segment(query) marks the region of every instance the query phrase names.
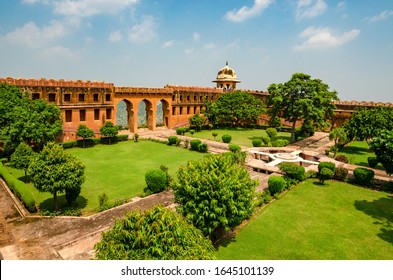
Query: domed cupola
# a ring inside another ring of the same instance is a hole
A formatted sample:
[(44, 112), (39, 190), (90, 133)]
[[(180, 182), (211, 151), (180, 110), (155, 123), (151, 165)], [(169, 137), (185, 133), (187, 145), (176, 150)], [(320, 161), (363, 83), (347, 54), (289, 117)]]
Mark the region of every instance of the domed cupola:
[(220, 69), (215, 80), (211, 82), (215, 82), (217, 84), (216, 88), (223, 88), (226, 90), (232, 90), (236, 89), (236, 84), (241, 82), (237, 79), (237, 76), (234, 70), (228, 66), (228, 62), (226, 62), (226, 66), (224, 68)]

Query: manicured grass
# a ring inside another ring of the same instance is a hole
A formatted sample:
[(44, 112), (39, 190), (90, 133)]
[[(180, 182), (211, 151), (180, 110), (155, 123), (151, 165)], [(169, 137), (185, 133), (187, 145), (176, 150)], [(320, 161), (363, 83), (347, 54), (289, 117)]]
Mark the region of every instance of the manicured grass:
[[(353, 164), (362, 166), (369, 167), (367, 159), (369, 157), (375, 157), (375, 153), (369, 150), (369, 147), (366, 141), (354, 141), (344, 146), (346, 147), (341, 148), (337, 154), (338, 155), (345, 155), (348, 159), (350, 164)], [(373, 168), (384, 170), (383, 166), (379, 163), (376, 167)]]
[[(203, 130), (199, 132), (195, 132), (193, 136), (189, 132), (185, 134), (192, 137), (205, 139), (210, 140), (214, 140), (212, 133), (214, 132), (219, 133), (215, 140), (222, 142), (221, 138), (224, 134), (228, 134), (232, 136), (232, 140), (231, 143), (240, 145), (248, 147), (252, 147), (252, 139), (259, 139), (263, 136), (267, 136), (266, 131), (263, 129), (236, 128), (226, 128), (224, 129)], [(286, 139), (290, 141), (290, 132), (279, 132), (275, 139)]]
[(321, 259), (332, 260), (385, 259), (393, 260), (393, 195), (387, 193), (374, 191), (345, 183), (333, 181), (327, 181), (324, 185), (320, 185), (315, 181), (307, 180), (290, 191), (278, 200), (265, 208), (246, 224), (237, 234), (234, 241), (219, 249), (217, 253), (217, 259), (245, 259), (306, 260)]
[[(105, 192), (110, 201), (129, 199), (142, 194), (143, 190), (146, 186), (144, 177), (146, 172), (151, 169), (158, 169), (160, 165), (164, 165), (168, 167), (171, 176), (175, 176), (179, 166), (184, 165), (190, 160), (197, 160), (203, 157), (204, 154), (189, 151), (183, 148), (177, 147), (173, 147), (162, 144), (149, 141), (141, 141), (137, 143), (130, 141), (117, 143), (113, 145), (99, 145), (89, 148), (76, 148), (65, 150), (68, 152), (80, 158), (86, 167), (85, 171), (86, 181), (82, 186), (82, 190), (77, 202), (83, 213), (93, 212), (98, 206), (98, 196)], [(40, 193), (29, 183), (32, 192), (41, 209), (53, 209), (53, 204), (52, 194), (47, 193)], [(64, 195), (59, 195), (59, 202), (60, 207), (65, 204), (65, 199)], [(11, 171), (18, 177), (23, 176), (23, 171), (15, 170)]]

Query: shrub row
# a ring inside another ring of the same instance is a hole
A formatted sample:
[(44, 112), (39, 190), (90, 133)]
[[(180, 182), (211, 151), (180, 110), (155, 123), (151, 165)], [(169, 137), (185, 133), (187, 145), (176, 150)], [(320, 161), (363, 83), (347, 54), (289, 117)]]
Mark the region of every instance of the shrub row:
[(289, 140), (285, 139), (279, 139), (272, 141), (271, 142), (271, 138), (267, 136), (263, 136), (263, 137), (255, 139), (252, 140), (252, 143), (253, 147), (261, 147), (265, 146), (272, 147), (283, 147), (289, 144), (290, 142)]
[(90, 147), (99, 144), (108, 144), (110, 139), (110, 143), (114, 143), (128, 140), (128, 134), (120, 134), (110, 138), (91, 138), (83, 140), (82, 139), (78, 140), (73, 140), (60, 143), (63, 147), (65, 149), (77, 147), (83, 147), (83, 142), (84, 140), (85, 144), (86, 147)]
[(21, 181), (17, 180), (14, 176), (10, 174), (6, 168), (0, 163), (0, 176), (4, 179), (8, 186), (11, 190), (22, 202), (30, 213), (35, 213), (37, 210), (35, 204), (35, 200), (31, 193), (28, 190), (25, 184)]
[(190, 150), (197, 151), (204, 153), (206, 153), (208, 150), (208, 145), (204, 143), (200, 142), (202, 141), (198, 139), (194, 139), (189, 142), (190, 144)]

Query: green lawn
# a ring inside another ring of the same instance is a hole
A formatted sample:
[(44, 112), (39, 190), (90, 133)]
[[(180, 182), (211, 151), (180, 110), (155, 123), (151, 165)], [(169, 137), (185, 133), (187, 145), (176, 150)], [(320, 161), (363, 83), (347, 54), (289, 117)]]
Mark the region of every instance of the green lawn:
[[(267, 136), (267, 135), (264, 129), (260, 129), (238, 128), (226, 128), (224, 129), (203, 130), (199, 132), (195, 132), (193, 136), (188, 132), (185, 134), (188, 136), (210, 140), (214, 140), (212, 133), (214, 132), (219, 133), (215, 140), (222, 142), (221, 138), (224, 134), (228, 134), (232, 136), (232, 140), (231, 143), (240, 145), (248, 147), (252, 147), (252, 140), (259, 138), (259, 139), (263, 136)], [(286, 139), (290, 141), (290, 132), (279, 132), (276, 138), (279, 139)]]
[(217, 259), (243, 259), (306, 260), (321, 259), (332, 260), (384, 259), (393, 260), (393, 195), (334, 181), (327, 181), (323, 186), (314, 181), (309, 180), (300, 184), (278, 200), (266, 207), (238, 232), (234, 241), (220, 248), (217, 253)]
[[(141, 141), (137, 143), (130, 141), (117, 143), (113, 145), (98, 145), (94, 147), (85, 149), (79, 148), (68, 149), (66, 151), (80, 158), (87, 168), (85, 169), (86, 181), (82, 186), (82, 190), (77, 202), (84, 214), (94, 211), (98, 206), (98, 196), (105, 192), (110, 201), (128, 199), (142, 194), (143, 190), (146, 186), (144, 179), (146, 171), (158, 168), (162, 165), (168, 166), (170, 175), (175, 176), (179, 166), (184, 165), (190, 160), (197, 160), (203, 157), (204, 154), (189, 151), (183, 148), (177, 147), (173, 147), (162, 144), (149, 141)], [(32, 192), (41, 209), (53, 209), (53, 204), (52, 194), (47, 193), (40, 193), (29, 183)], [(16, 177), (23, 177), (23, 171), (11, 169)], [(59, 205), (65, 204), (65, 199), (64, 195), (59, 195)]]
[[(369, 147), (366, 141), (354, 141), (344, 146), (346, 147), (341, 148), (337, 154), (338, 155), (344, 155), (348, 158), (349, 162), (349, 163), (362, 166), (369, 167), (368, 164), (367, 158), (372, 156), (373, 158), (375, 155), (375, 153), (369, 150)], [(384, 170), (383, 166), (380, 163), (374, 168)]]

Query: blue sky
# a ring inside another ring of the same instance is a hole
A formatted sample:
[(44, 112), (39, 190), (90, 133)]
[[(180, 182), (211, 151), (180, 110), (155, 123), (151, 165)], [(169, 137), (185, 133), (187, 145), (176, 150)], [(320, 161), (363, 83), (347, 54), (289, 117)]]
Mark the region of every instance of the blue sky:
[(393, 91), (390, 83), (393, 78), (393, 0), (250, 0), (244, 1), (224, 0), (0, 0), (0, 77), (46, 78), (113, 82), (119, 86), (163, 87), (168, 84), (203, 86), (212, 86), (218, 70), (228, 61), (242, 82), (238, 88), (245, 89), (266, 90), (271, 83), (282, 83), (290, 79), (293, 73), (302, 72), (322, 80), (338, 92), (341, 100), (393, 101)]

